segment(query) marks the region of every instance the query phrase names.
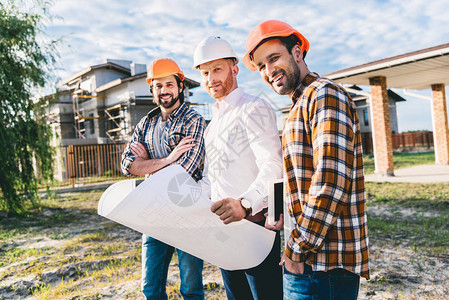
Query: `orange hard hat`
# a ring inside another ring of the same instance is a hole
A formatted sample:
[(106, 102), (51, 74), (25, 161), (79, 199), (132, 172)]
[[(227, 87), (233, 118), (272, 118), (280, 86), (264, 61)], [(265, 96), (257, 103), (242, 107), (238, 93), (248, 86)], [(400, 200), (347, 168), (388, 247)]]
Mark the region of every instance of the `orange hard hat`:
[(252, 54), (256, 49), (265, 39), (273, 37), (287, 37), (293, 35), (297, 37), (300, 42), (300, 46), (303, 52), (307, 52), (309, 48), (309, 43), (307, 39), (301, 34), (296, 30), (286, 23), (281, 21), (275, 20), (268, 20), (259, 24), (252, 30), (247, 38), (246, 43), (246, 49), (247, 51), (243, 58), (243, 62), (247, 68), (253, 71), (258, 70), (252, 61)]
[(149, 67), (148, 69), (147, 76), (146, 80), (148, 84), (151, 84), (152, 80), (156, 78), (159, 78), (171, 75), (175, 75), (178, 76), (181, 81), (183, 81), (185, 77), (183, 73), (180, 69), (178, 65), (172, 59), (166, 58), (161, 58), (163, 59), (158, 59), (153, 61)]

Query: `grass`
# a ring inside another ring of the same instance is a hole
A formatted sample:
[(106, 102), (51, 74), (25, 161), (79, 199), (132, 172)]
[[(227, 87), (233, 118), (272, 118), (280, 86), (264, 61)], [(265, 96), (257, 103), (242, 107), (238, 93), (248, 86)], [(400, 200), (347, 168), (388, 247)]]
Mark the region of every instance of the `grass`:
[[(393, 156), (394, 164), (394, 168), (397, 169), (409, 167), (416, 165), (427, 164), (435, 164), (435, 156), (434, 152), (426, 152), (410, 153), (404, 152), (402, 153), (394, 153)], [(364, 166), (365, 174), (373, 174), (375, 170), (374, 158), (373, 154), (368, 154), (364, 156)]]
[(449, 211), (449, 184), (430, 184), (408, 183), (373, 182), (366, 182), (367, 200), (367, 205), (381, 205), (398, 206), (412, 208), (417, 208), (444, 211)]
[(402, 246), (409, 247), (417, 251), (428, 251), (431, 255), (449, 254), (449, 184), (422, 184), (400, 183), (386, 183), (366, 182), (367, 200), (367, 206), (373, 208), (386, 210), (389, 214), (368, 214), (368, 220), (370, 239), (382, 244), (393, 246)]
[[(366, 284), (366, 295), (375, 295), (382, 292), (384, 298), (393, 299), (447, 299), (447, 275), (437, 269), (446, 270), (449, 265), (449, 184), (445, 183), (441, 184), (381, 183), (367, 182), (366, 186), (368, 213), (368, 228), (371, 247), (370, 260), (372, 278)], [(392, 251), (396, 255), (390, 260), (384, 257), (391, 255)], [(433, 283), (422, 285), (426, 280)], [(414, 285), (415, 281), (419, 285)]]
[(447, 225), (449, 222), (449, 215), (433, 217), (425, 217), (417, 213), (415, 216), (405, 219), (401, 219), (378, 217), (368, 217), (370, 239), (374, 240), (381, 245), (392, 247), (408, 247), (415, 251), (426, 251), (429, 255), (444, 256), (449, 254), (449, 229)]
[[(30, 212), (29, 217), (7, 217), (7, 214), (0, 211), (1, 218), (0, 227), (0, 299), (21, 298), (31, 295), (40, 299), (101, 299), (108, 296), (113, 298), (128, 299), (141, 298), (140, 289), (141, 265), (141, 234), (97, 215), (96, 207), (103, 190), (97, 190), (88, 192), (75, 192), (58, 195), (55, 199), (43, 199), (41, 208)], [(205, 286), (205, 290), (215, 299), (224, 299), (224, 289), (213, 283)], [(170, 299), (180, 299), (179, 283), (171, 283), (166, 287)], [(172, 266), (177, 265), (176, 253), (172, 260)], [(122, 291), (117, 291), (122, 286), (128, 286)], [(23, 282), (33, 282), (32, 286)], [(218, 272), (218, 268), (211, 266)]]
[(0, 256), (1, 258), (0, 263), (0, 267), (4, 267), (9, 265), (13, 263), (24, 261), (28, 257), (48, 255), (52, 254), (52, 249), (50, 248), (43, 248), (39, 249), (31, 248), (11, 248), (3, 250)]
[[(0, 299), (23, 298), (31, 295), (39, 299), (99, 299), (108, 297), (126, 299), (140, 298), (139, 284), (141, 263), (140, 258), (141, 245), (140, 234), (96, 215), (96, 206), (103, 191), (98, 191), (68, 193), (59, 195), (53, 200), (44, 199), (40, 210), (32, 211), (28, 218), (8, 217), (0, 211)], [(417, 255), (407, 258), (412, 265), (421, 264), (422, 256), (428, 264), (431, 258), (449, 259), (449, 184), (429, 184), (381, 183), (367, 182), (366, 186), (370, 244), (381, 249), (407, 249)], [(369, 288), (374, 290), (389, 289), (399, 297), (407, 297), (390, 278), (381, 276), (369, 282)], [(225, 299), (224, 288), (213, 282), (205, 285), (206, 299)], [(179, 282), (168, 284), (169, 299), (180, 299)], [(373, 270), (382, 268), (376, 265), (376, 258), (382, 253), (374, 253), (370, 259)], [(215, 266), (207, 265), (208, 272), (219, 272)], [(23, 285), (24, 280), (34, 284)], [(176, 266), (176, 256), (172, 263)]]
[[(61, 195), (56, 200), (43, 200), (42, 207), (31, 212), (30, 216), (26, 218), (14, 217), (5, 217), (0, 224), (0, 283), (16, 278), (18, 283), (7, 286), (0, 285), (0, 294), (9, 292), (9, 296), (15, 295), (21, 297), (31, 295), (44, 299), (83, 297), (87, 295), (89, 299), (94, 299), (101, 288), (109, 287), (112, 282), (123, 283), (132, 280), (136, 281), (140, 276), (140, 243), (136, 242), (140, 235), (117, 224), (107, 221), (96, 214), (96, 206), (103, 190)], [(35, 286), (24, 286), (20, 284), (20, 278), (34, 278)], [(47, 243), (52, 246), (34, 247), (40, 243)], [(139, 294), (123, 296), (127, 297), (136, 298)]]

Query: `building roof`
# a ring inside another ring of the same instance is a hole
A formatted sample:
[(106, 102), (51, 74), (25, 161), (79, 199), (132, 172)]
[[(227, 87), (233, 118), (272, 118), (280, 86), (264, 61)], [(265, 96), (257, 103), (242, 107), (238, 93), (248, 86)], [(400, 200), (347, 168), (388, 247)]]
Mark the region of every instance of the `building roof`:
[[(127, 82), (142, 78), (146, 78), (146, 72), (144, 73), (136, 74), (136, 75), (124, 78), (120, 78), (107, 83), (99, 87), (95, 90), (97, 93), (106, 91), (107, 90), (118, 86)], [(196, 81), (189, 78), (185, 77), (184, 82), (186, 86), (190, 89), (197, 88), (195, 87), (201, 86), (199, 85), (201, 84)]]
[(396, 101), (397, 102), (402, 101), (406, 101), (406, 99), (401, 96), (390, 89), (387, 89), (388, 97), (389, 98), (390, 98)]
[[(390, 99), (394, 100), (395, 102), (406, 101), (406, 99), (401, 96), (390, 89), (387, 89), (388, 97)], [(354, 102), (365, 100), (369, 97), (368, 96), (360, 95), (356, 94), (352, 92), (348, 92)], [(291, 105), (288, 105), (278, 110), (283, 114), (288, 113), (289, 113), (290, 109), (291, 109)], [(349, 88), (356, 90), (362, 91), (363, 90), (359, 87), (355, 85), (354, 85)]]
[(82, 70), (77, 73), (74, 74), (70, 77), (64, 80), (59, 84), (60, 86), (73, 83), (71, 82), (75, 80), (76, 80), (80, 77), (90, 72), (95, 70), (104, 68), (109, 69), (114, 69), (122, 72), (126, 74), (131, 74), (129, 69), (119, 65), (111, 62), (107, 62), (102, 64), (91, 66)]
[[(401, 96), (390, 89), (387, 89), (388, 98), (394, 100), (395, 102), (406, 101), (406, 99)], [(363, 94), (358, 94), (354, 92), (350, 91), (348, 91), (353, 101), (366, 100), (367, 98), (367, 96)], [(347, 88), (354, 90), (362, 91), (363, 92), (362, 88), (356, 85), (353, 85)]]
[(339, 83), (348, 84), (365, 85), (369, 85), (369, 78), (377, 76), (385, 76), (387, 79), (387, 86), (394, 88), (419, 89), (427, 89), (433, 84), (449, 84), (449, 43), (437, 46), (371, 62), (357, 66), (341, 70), (325, 75), (325, 77), (329, 78)]

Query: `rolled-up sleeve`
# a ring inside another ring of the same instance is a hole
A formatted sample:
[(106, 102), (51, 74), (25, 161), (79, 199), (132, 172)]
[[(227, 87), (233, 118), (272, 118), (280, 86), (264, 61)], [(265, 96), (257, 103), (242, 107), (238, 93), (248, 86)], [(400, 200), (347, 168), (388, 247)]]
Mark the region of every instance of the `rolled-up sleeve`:
[(206, 124), (204, 118), (197, 114), (195, 114), (186, 121), (186, 130), (185, 132), (186, 136), (191, 136), (194, 140), (194, 147), (187, 151), (177, 160), (177, 164), (181, 165), (197, 182), (202, 178), (202, 174), (204, 163), (205, 153), (204, 136), (204, 132)]
[(143, 143), (143, 132), (142, 128), (146, 118), (143, 118), (136, 126), (133, 134), (131, 139), (127, 144), (125, 148), (123, 154), (122, 152), (121, 167), (122, 173), (127, 176), (132, 176), (134, 175), (129, 172), (129, 170), (132, 164), (136, 158), (137, 157), (133, 155), (131, 150), (130, 145), (135, 142), (139, 142)]

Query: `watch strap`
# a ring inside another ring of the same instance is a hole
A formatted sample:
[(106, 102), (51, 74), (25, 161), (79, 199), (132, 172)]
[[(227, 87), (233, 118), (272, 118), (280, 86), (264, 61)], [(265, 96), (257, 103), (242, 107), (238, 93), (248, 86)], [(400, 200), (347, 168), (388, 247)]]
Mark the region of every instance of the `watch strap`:
[(240, 198), (239, 200), (240, 200), (241, 205), (245, 210), (245, 218), (246, 218), (250, 215), (252, 211), (252, 207), (251, 206), (247, 207), (244, 206), (242, 202), (244, 200), (248, 201), (250, 204), (250, 201), (244, 198)]

